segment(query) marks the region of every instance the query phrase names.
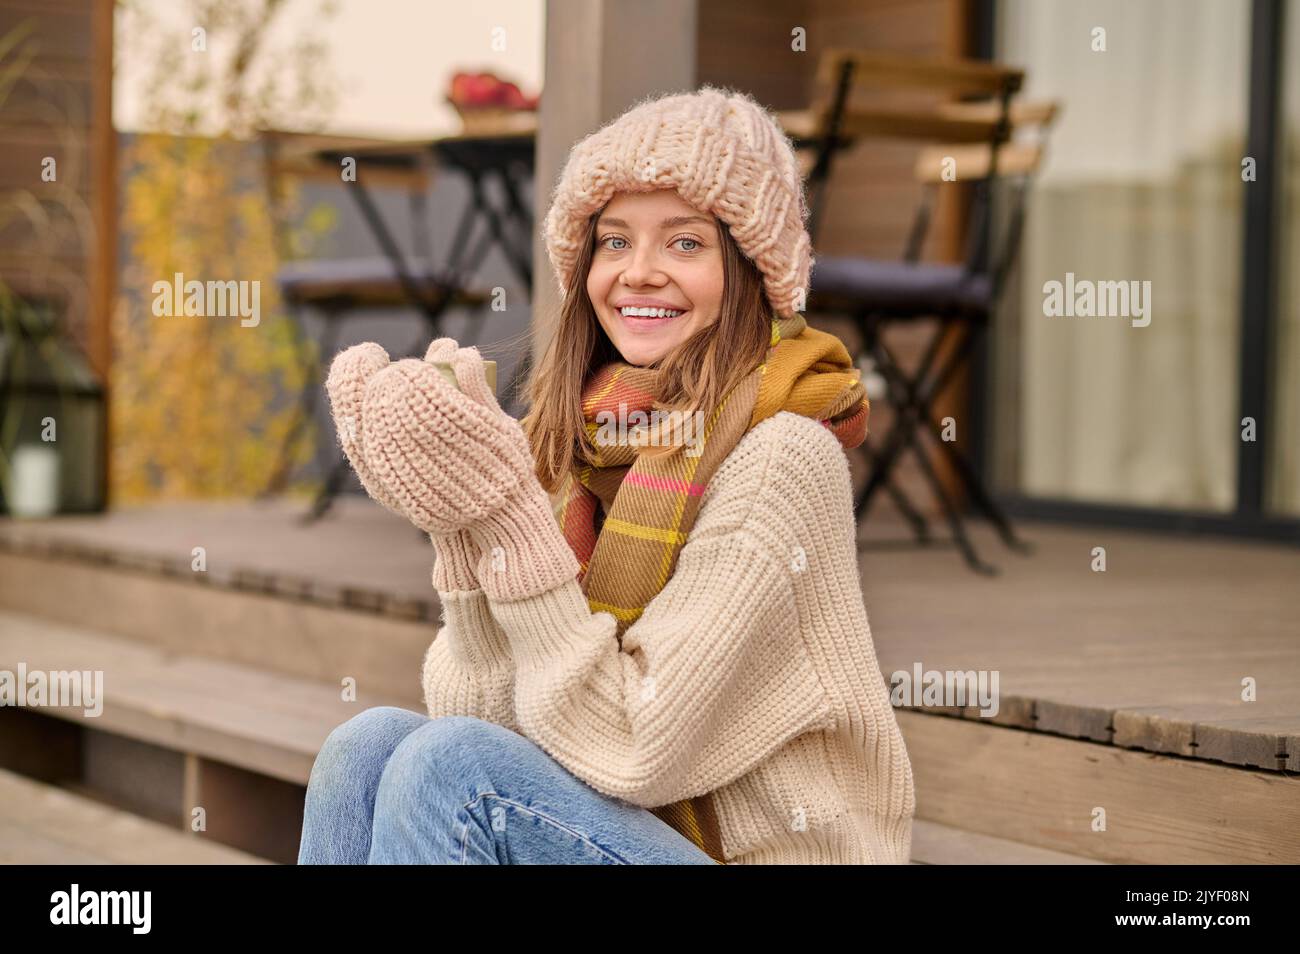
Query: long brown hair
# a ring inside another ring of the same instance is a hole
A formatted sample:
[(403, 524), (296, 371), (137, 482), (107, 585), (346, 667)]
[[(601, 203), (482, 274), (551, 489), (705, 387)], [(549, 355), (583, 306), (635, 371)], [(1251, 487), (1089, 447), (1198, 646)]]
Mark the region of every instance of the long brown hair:
[[(596, 449), (585, 428), (581, 394), (589, 377), (609, 362), (624, 360), (600, 325), (585, 285), (594, 252), (596, 224), (603, 208), (590, 215), (584, 240), (560, 309), (558, 325), (541, 361), (533, 368), (526, 386), (530, 409), (522, 424), (531, 444), (540, 483), (551, 494), (557, 490), (573, 462), (575, 450), (591, 462)], [(761, 273), (737, 245), (724, 223), (715, 217), (723, 255), (724, 286), (719, 319), (700, 329), (651, 366), (659, 370), (660, 393), (653, 408), (691, 413), (716, 409), (724, 396), (760, 364), (769, 345), (771, 309), (764, 294)]]

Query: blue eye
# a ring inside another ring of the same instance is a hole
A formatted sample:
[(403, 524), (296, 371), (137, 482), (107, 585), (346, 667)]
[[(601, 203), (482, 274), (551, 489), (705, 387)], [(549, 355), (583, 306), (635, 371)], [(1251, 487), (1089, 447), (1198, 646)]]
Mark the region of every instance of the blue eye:
[[(598, 242), (598, 247), (605, 248), (614, 251), (622, 251), (626, 246), (627, 240), (621, 236), (612, 235), (605, 237)], [(702, 242), (695, 238), (687, 236), (683, 236), (673, 240), (673, 244), (684, 242), (691, 243), (692, 247), (681, 249), (686, 252), (694, 252), (702, 248)], [(619, 247), (614, 247), (609, 245), (610, 242), (622, 242), (626, 245)]]

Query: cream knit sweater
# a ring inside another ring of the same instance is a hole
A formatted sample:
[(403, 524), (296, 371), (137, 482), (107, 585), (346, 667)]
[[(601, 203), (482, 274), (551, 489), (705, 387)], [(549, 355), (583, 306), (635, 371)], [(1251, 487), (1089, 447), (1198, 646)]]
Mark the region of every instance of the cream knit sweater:
[[(577, 579), (522, 600), (500, 600), (481, 590), (441, 591), (444, 623), (426, 654), (421, 677), (429, 716), (470, 715), (509, 727), (533, 740), (569, 771), (603, 793), (649, 808), (712, 792), (728, 864), (908, 863), (915, 796), (910, 762), (875, 654), (858, 577), (851, 483), (847, 460), (835, 436), (811, 418), (783, 411), (755, 426), (735, 447), (707, 486), (699, 513), (670, 580), (618, 643), (610, 614), (592, 614)], [(435, 566), (435, 583), (448, 577)]]

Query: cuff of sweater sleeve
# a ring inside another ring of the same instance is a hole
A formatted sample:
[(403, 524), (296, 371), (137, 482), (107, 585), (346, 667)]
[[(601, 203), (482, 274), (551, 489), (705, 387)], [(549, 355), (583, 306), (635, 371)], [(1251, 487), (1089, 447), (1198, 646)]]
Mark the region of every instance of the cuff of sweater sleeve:
[(492, 613), (485, 593), (480, 590), (465, 592), (447, 592), (441, 594), (445, 626), (436, 638), (446, 640), (449, 654), (458, 663), (471, 671), (484, 672), (513, 667), (514, 663), (509, 640)]
[(452, 534), (428, 534), (435, 553), (435, 561), (432, 573), (432, 585), (440, 593), (479, 590), (476, 568), (479, 553), (464, 531)]
[(575, 579), (541, 593), (516, 600), (499, 601), (490, 599), (492, 612), (509, 638), (512, 654), (519, 669), (537, 670), (553, 664), (556, 658), (581, 656), (593, 646), (616, 640), (617, 622), (609, 612), (591, 613), (586, 596)]
[(481, 552), (477, 566), (478, 585), (494, 600), (517, 600), (541, 594), (567, 583), (575, 582), (580, 570), (580, 564), (558, 526), (544, 491), (537, 485), (534, 493), (525, 493), (519, 503), (505, 508), (474, 524), (469, 530)]

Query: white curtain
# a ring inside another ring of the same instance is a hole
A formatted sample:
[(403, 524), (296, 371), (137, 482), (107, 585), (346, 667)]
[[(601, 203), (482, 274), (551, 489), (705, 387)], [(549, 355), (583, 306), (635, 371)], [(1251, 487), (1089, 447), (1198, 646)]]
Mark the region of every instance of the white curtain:
[[(1026, 68), (1025, 99), (1056, 99), (1064, 108), (1048, 139), (1048, 157), (1032, 192), (1019, 270), (1020, 284), (1007, 293), (1018, 298), (1018, 353), (998, 363), (1019, 376), (1018, 485), (1032, 496), (1179, 509), (1228, 510), (1235, 502), (1241, 249), (1242, 162), (1245, 139), (1248, 85), (1249, 0), (1008, 0), (998, 6), (1000, 60)], [(1068, 272), (1077, 280), (1151, 282), (1150, 324), (1142, 328), (1123, 318), (1045, 316), (1043, 284), (1065, 280)], [(1094, 50), (1100, 27), (1106, 50)]]

